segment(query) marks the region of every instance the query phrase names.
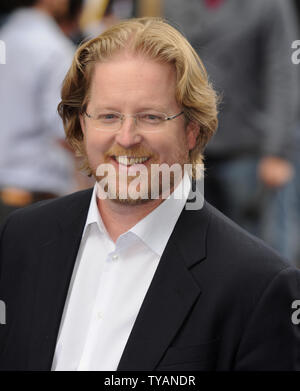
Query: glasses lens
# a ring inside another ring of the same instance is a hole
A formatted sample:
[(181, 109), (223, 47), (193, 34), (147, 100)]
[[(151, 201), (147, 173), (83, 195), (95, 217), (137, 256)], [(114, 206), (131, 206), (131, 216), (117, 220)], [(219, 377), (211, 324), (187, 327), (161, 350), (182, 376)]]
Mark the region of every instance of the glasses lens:
[(92, 126), (96, 129), (100, 131), (116, 131), (120, 130), (124, 118), (129, 117), (135, 118), (135, 122), (138, 129), (142, 131), (156, 131), (161, 130), (163, 126), (166, 126), (167, 119), (174, 119), (170, 117), (163, 113), (152, 111), (146, 112), (141, 112), (134, 115), (123, 115), (117, 112), (100, 112), (95, 115), (91, 115), (87, 114), (87, 116), (91, 122)]
[(111, 112), (107, 112), (103, 113), (99, 113), (91, 118), (92, 122), (92, 125), (97, 129), (101, 131), (115, 131), (119, 129), (121, 125), (121, 121), (122, 115), (118, 113)]
[(137, 126), (142, 130), (148, 131), (152, 131), (159, 130), (164, 122), (166, 117), (166, 115), (162, 113), (152, 112), (141, 112), (143, 113), (138, 113), (136, 116), (137, 122)]

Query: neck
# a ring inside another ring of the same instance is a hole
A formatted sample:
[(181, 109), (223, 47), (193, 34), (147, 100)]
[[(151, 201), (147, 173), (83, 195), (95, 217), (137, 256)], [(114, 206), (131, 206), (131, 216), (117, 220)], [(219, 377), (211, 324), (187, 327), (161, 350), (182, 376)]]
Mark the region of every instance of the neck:
[[(135, 205), (120, 203), (114, 201), (109, 199), (102, 199), (97, 198), (97, 206), (103, 222), (108, 233), (115, 243), (120, 235), (126, 232), (134, 226), (141, 220), (149, 214), (156, 208), (165, 200), (162, 194), (158, 199), (154, 199), (147, 202)], [(172, 188), (169, 194), (172, 194), (177, 186), (182, 182), (183, 177), (179, 182), (172, 186)]]
[(113, 241), (116, 242), (119, 236), (127, 231), (135, 225), (163, 202), (163, 199), (159, 199), (147, 202), (147, 203), (136, 205), (126, 205), (119, 203), (113, 201), (108, 199), (104, 200), (97, 199), (97, 203), (99, 212), (101, 216), (106, 229), (110, 236)]

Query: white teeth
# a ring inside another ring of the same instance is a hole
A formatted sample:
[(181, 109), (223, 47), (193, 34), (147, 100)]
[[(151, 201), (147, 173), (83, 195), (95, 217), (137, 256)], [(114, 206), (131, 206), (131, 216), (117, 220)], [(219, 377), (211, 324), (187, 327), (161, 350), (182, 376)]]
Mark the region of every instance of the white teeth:
[(126, 166), (136, 164), (140, 164), (148, 160), (148, 157), (137, 158), (133, 158), (125, 156), (116, 156), (115, 158), (118, 163)]

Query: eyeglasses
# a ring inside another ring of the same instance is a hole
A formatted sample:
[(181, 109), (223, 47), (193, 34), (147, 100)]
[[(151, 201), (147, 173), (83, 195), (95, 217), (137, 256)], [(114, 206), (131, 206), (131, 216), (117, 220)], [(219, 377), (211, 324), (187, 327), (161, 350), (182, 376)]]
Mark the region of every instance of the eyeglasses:
[(131, 117), (135, 119), (135, 125), (139, 130), (147, 132), (156, 131), (160, 130), (166, 121), (172, 120), (185, 113), (182, 110), (180, 113), (170, 116), (163, 113), (152, 111), (154, 112), (143, 112), (137, 113), (133, 115), (128, 115), (122, 114), (118, 112), (101, 112), (94, 116), (91, 115), (86, 112), (84, 114), (88, 117), (91, 122), (91, 125), (96, 129), (100, 131), (111, 131), (109, 132), (119, 131), (126, 117)]

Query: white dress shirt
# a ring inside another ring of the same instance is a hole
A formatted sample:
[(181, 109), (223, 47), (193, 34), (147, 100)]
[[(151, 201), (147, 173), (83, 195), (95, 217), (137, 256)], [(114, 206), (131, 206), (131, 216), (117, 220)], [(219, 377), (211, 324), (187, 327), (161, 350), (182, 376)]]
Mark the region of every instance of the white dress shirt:
[(128, 231), (120, 236), (115, 244), (110, 238), (105, 228), (97, 207), (95, 185), (85, 226), (64, 310), (52, 366), (52, 370), (86, 371), (101, 370), (113, 371), (117, 369), (121, 357), (127, 341), (162, 254), (187, 199), (191, 185), (189, 177), (186, 173), (183, 179), (171, 196)]

